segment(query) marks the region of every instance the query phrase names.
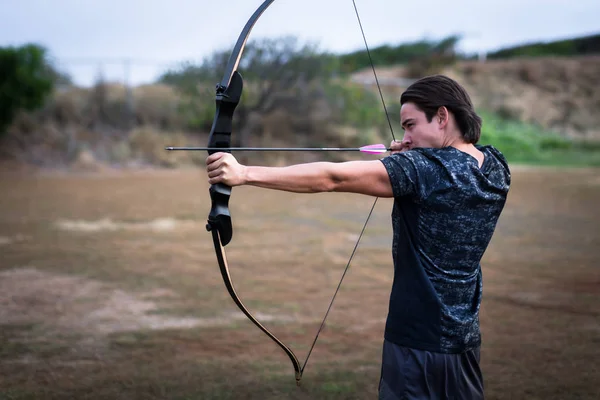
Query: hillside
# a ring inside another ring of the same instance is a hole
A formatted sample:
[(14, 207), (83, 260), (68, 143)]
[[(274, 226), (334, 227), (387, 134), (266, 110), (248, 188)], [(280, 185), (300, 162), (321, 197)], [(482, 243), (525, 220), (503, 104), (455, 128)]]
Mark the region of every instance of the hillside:
[[(517, 120), (538, 125), (542, 128), (570, 138), (600, 141), (600, 90), (600, 56), (584, 56), (573, 58), (550, 57), (522, 59), (475, 61), (461, 61), (441, 72), (457, 80), (467, 88), (477, 108), (489, 111), (511, 120)], [(398, 97), (411, 80), (407, 79), (405, 67), (378, 68), (378, 77), (386, 94), (392, 101), (397, 101)], [(354, 74), (352, 80), (367, 84), (375, 90), (372, 70), (369, 68)]]
[(579, 139), (600, 140), (600, 82), (600, 55), (575, 58), (547, 58), (488, 61), (483, 64), (475, 62), (467, 62), (461, 63), (445, 72), (462, 82), (472, 94), (474, 102), (480, 107), (499, 114), (508, 118), (536, 124), (565, 136)]

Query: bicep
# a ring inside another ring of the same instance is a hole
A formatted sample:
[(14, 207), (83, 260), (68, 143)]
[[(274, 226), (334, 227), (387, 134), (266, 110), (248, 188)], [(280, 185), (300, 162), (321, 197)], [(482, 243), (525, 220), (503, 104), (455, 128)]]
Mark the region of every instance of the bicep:
[(332, 191), (358, 193), (373, 196), (387, 198), (393, 197), (393, 191), (388, 173), (382, 162), (377, 159), (372, 161), (352, 161), (332, 164), (331, 177), (333, 183), (333, 187)]

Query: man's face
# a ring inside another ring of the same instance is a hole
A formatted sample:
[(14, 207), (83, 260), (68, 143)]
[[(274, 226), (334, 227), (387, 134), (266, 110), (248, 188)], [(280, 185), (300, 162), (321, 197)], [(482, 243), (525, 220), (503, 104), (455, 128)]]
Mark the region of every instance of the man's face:
[(441, 147), (443, 142), (443, 131), (440, 126), (438, 117), (434, 116), (431, 122), (428, 122), (425, 113), (417, 108), (414, 103), (409, 102), (402, 105), (400, 113), (401, 123), (404, 130), (404, 134), (403, 141), (408, 145), (409, 149), (430, 147), (437, 148)]

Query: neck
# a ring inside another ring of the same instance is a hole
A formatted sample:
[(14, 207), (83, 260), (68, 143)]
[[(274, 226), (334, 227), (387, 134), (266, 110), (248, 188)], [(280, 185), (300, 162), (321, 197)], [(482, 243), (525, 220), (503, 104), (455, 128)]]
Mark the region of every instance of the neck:
[(443, 142), (443, 147), (454, 147), (460, 150), (465, 150), (472, 149), (473, 145), (464, 141), (461, 132), (456, 131), (451, 134), (447, 135)]
[(451, 144), (449, 145), (463, 151), (466, 151), (474, 149), (474, 145), (463, 141), (459, 142)]

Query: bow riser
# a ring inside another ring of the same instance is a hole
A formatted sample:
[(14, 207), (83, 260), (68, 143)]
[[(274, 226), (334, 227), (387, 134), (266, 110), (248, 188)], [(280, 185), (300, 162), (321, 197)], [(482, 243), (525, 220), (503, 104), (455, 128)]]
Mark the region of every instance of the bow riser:
[[(220, 85), (217, 86), (217, 92), (215, 101), (216, 107), (216, 111), (215, 116), (209, 137), (209, 142), (208, 147), (215, 148), (230, 148), (233, 117), (236, 108), (240, 101), (243, 89), (243, 79), (236, 70), (231, 77), (229, 85), (225, 88)], [(229, 209), (229, 200), (232, 188), (223, 184), (211, 185), (209, 190), (211, 201), (211, 209), (208, 217), (207, 230), (210, 231), (214, 229), (218, 230), (222, 245), (225, 246), (231, 241), (233, 232), (232, 227), (231, 217)], [(212, 154), (217, 151), (212, 150), (207, 153)]]
[[(216, 111), (209, 137), (209, 147), (225, 148), (230, 146), (231, 139), (233, 115), (241, 99), (243, 88), (243, 80), (239, 72), (235, 71), (232, 76), (229, 86), (225, 87), (217, 86), (215, 102), (216, 107)], [(215, 152), (213, 151), (208, 153), (211, 154)]]

